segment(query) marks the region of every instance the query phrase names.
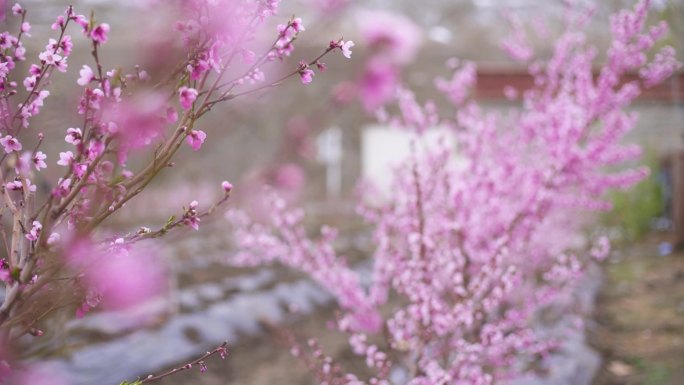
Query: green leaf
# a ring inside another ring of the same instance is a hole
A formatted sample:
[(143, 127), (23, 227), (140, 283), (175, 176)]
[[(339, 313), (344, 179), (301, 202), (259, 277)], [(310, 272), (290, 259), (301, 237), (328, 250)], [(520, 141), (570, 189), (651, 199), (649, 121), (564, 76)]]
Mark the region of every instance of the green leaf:
[(139, 380), (133, 381), (135, 382), (130, 382), (126, 380), (124, 380), (124, 381), (119, 384), (122, 385), (139, 385), (143, 383)]
[(11, 278), (12, 276), (13, 280), (18, 281), (20, 280), (21, 272), (21, 268), (17, 267), (14, 267), (11, 272)]

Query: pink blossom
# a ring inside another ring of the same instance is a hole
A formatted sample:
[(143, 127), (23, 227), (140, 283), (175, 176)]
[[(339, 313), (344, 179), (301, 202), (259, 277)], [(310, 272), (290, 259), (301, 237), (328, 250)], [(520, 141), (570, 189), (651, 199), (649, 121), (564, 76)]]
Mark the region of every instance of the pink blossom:
[(42, 151), (38, 151), (32, 156), (32, 161), (36, 169), (36, 170), (40, 171), (40, 169), (47, 168), (47, 164), (46, 164), (45, 160), (47, 157)]
[(36, 76), (40, 75), (41, 73), (41, 68), (38, 66), (34, 64), (32, 64), (29, 69), (29, 74)]
[(350, 40), (345, 42), (341, 42), (340, 48), (343, 54), (346, 58), (350, 59), (352, 54), (351, 49), (355, 45), (353, 41)]
[(197, 209), (199, 204), (197, 201), (192, 201), (184, 214), (183, 219), (183, 223), (188, 226), (189, 226), (195, 230), (199, 230), (199, 225), (201, 220), (198, 215)]
[(594, 258), (599, 261), (603, 261), (609, 256), (611, 249), (610, 241), (606, 236), (599, 238), (599, 239), (594, 247), (590, 251), (590, 255)]
[(48, 245), (54, 245), (58, 244), (61, 240), (61, 236), (59, 233), (55, 232), (54, 232), (49, 235), (47, 242)]
[(304, 172), (301, 167), (293, 163), (289, 163), (281, 166), (276, 170), (274, 180), (276, 187), (285, 190), (295, 191), (301, 189), (305, 183), (306, 177)]
[(184, 223), (192, 228), (197, 231), (199, 230), (200, 220), (200, 218), (196, 217), (189, 217), (184, 220)]
[(78, 113), (81, 115), (85, 114), (86, 111), (96, 111), (101, 109), (102, 100), (103, 100), (105, 96), (103, 91), (97, 87), (96, 89), (86, 88), (83, 96), (79, 102)]
[(22, 33), (29, 37), (31, 36), (29, 33), (30, 29), (31, 31), (31, 27), (30, 23), (26, 22), (23, 22), (21, 25), (20, 29)]
[(80, 75), (79, 79), (77, 81), (78, 85), (85, 86), (95, 79), (95, 76), (91, 68), (87, 65), (83, 65), (83, 66), (79, 73)]
[(289, 24), (278, 24), (277, 26), (277, 30), (279, 34), (281, 44), (286, 44), (295, 36), (296, 32), (291, 23), (287, 23)]
[(72, 16), (72, 18), (76, 23), (82, 27), (84, 32), (88, 32), (87, 31), (89, 27), (89, 20), (83, 15), (74, 15), (76, 16)]
[(20, 4), (16, 3), (11, 8), (13, 14), (16, 15), (21, 15), (24, 11)]
[(32, 227), (29, 233), (25, 235), (26, 238), (31, 241), (35, 241), (39, 238), (42, 228), (42, 224), (38, 221), (33, 221)]
[(510, 24), (511, 29), (504, 39), (502, 40), (501, 45), (502, 49), (513, 59), (517, 61), (524, 62), (529, 61), (535, 53), (526, 33), (522, 20), (516, 15), (508, 14), (507, 18)]
[(330, 291), (339, 295), (340, 303), (343, 309), (351, 310), (354, 314), (349, 318), (353, 324), (368, 331), (376, 331), (380, 324), (376, 322), (367, 323), (360, 320), (364, 318), (374, 318), (377, 322), (377, 313), (361, 285), (359, 277), (348, 268), (344, 260), (337, 257), (331, 243), (336, 237), (335, 229), (328, 228), (322, 229), (323, 242), (315, 242), (305, 237), (302, 228), (303, 211), (294, 209), (288, 209), (284, 201), (274, 196), (269, 196), (268, 204), (269, 216), (276, 225), (279, 236), (275, 236), (259, 226), (252, 227), (251, 222), (241, 213), (229, 213), (229, 219), (234, 223), (239, 224), (235, 238), (238, 243), (240, 251), (231, 261), (239, 265), (249, 266), (258, 263), (267, 263), (280, 262), (288, 266), (299, 269), (309, 274), (320, 284)]
[(69, 194), (72, 180), (69, 178), (66, 179), (60, 178), (57, 183), (57, 186), (53, 189), (52, 193), (55, 198), (62, 198)]
[(207, 137), (206, 133), (200, 130), (191, 130), (187, 137), (187, 142), (191, 147), (192, 149), (196, 151), (200, 150), (200, 149), (206, 138)]
[(232, 191), (233, 187), (233, 186), (230, 182), (226, 181), (223, 181), (221, 185), (223, 190), (224, 190), (226, 194), (230, 193)]
[(650, 87), (660, 83), (681, 67), (683, 65), (677, 61), (674, 49), (669, 46), (665, 46), (656, 55), (654, 61), (650, 63), (644, 68), (641, 69), (639, 73), (640, 77), (644, 79), (644, 83), (646, 87)]
[(93, 301), (86, 300), (89, 307), (100, 305), (107, 309), (127, 309), (145, 302), (162, 293), (164, 289), (163, 269), (161, 267), (161, 262), (149, 249), (133, 248), (122, 244), (114, 243), (110, 245), (96, 245), (85, 239), (81, 239), (69, 244), (64, 251), (64, 257), (71, 267), (83, 271), (84, 281), (89, 292), (95, 294)]
[(24, 177), (28, 177), (30, 172), (32, 160), (31, 162), (31, 152), (24, 152), (21, 156), (17, 157), (15, 165), (15, 170), (17, 174)]
[(85, 163), (73, 163), (72, 166), (72, 170), (77, 179), (79, 179), (83, 178), (89, 166)]
[(358, 19), (358, 23), (361, 36), (363, 40), (363, 45), (367, 47), (375, 58), (382, 58), (383, 61), (391, 63), (404, 65), (410, 63), (416, 55), (422, 43), (423, 37), (420, 28), (411, 20), (404, 15), (388, 11), (366, 11), (359, 14)]
[(107, 41), (110, 28), (109, 24), (103, 23), (94, 27), (90, 34), (91, 39), (98, 44), (103, 44)]
[(189, 110), (192, 106), (198, 95), (198, 91), (196, 89), (183, 86), (178, 91), (179, 95), (179, 99), (182, 109)]
[(476, 66), (473, 62), (465, 62), (461, 67), (454, 72), (453, 77), (449, 80), (442, 78), (438, 78), (435, 80), (435, 84), (440, 92), (444, 93), (455, 106), (460, 106), (465, 102), (476, 82), (477, 77)]
[(0, 63), (0, 80), (2, 80), (6, 79), (8, 74), (10, 73), (10, 69), (8, 67), (8, 63)]
[(18, 39), (14, 36), (12, 35), (8, 32), (2, 32), (4, 33), (0, 33), (0, 48), (4, 49), (8, 49), (17, 43)]
[(166, 98), (161, 93), (143, 92), (117, 103), (108, 105), (103, 112), (103, 118), (108, 124), (108, 128), (121, 142), (119, 161), (124, 164), (130, 150), (142, 149), (155, 143), (160, 137), (166, 126), (164, 116), (166, 112), (167, 104)]
[(47, 90), (41, 90), (33, 101), (32, 103), (32, 107), (41, 107), (44, 105), (44, 101), (50, 94), (51, 93)]
[(79, 319), (84, 317), (90, 310), (95, 308), (99, 305), (102, 300), (102, 295), (98, 289), (93, 286), (87, 288), (86, 296), (82, 304), (76, 310), (75, 316)]
[(47, 45), (45, 47), (45, 51), (50, 52), (57, 53), (59, 48), (56, 40), (52, 38), (50, 38)]
[(74, 156), (72, 152), (71, 151), (68, 151), (64, 152), (60, 152), (59, 155), (60, 159), (57, 162), (58, 165), (65, 166), (70, 166), (74, 160)]
[(82, 140), (82, 132), (80, 128), (68, 128), (67, 131), (67, 135), (65, 136), (65, 140), (66, 142), (71, 144), (76, 145), (80, 144)]
[(33, 75), (33, 76), (26, 77), (23, 82), (23, 84), (27, 91), (32, 91), (36, 85), (37, 83), (37, 76)]
[(58, 71), (63, 72), (63, 73), (67, 71), (68, 66), (67, 61), (67, 57), (63, 57), (63, 58), (55, 63), (55, 67)]
[(62, 57), (56, 53), (47, 51), (44, 51), (39, 54), (39, 59), (48, 65), (55, 65), (61, 61)]
[[(20, 179), (16, 179), (13, 181), (9, 181), (11, 182), (6, 183), (5, 187), (9, 190), (14, 191), (22, 191), (23, 189), (23, 184), (21, 180)], [(27, 188), (29, 192), (36, 192), (36, 186), (33, 184), (31, 182), (28, 178), (24, 179), (26, 183)]]
[(4, 148), (5, 154), (9, 154), (16, 151), (21, 151), (22, 147), (21, 143), (15, 138), (10, 135), (8, 135), (0, 139), (0, 143)]
[(178, 114), (175, 108), (174, 108), (170, 106), (166, 108), (166, 118), (167, 122), (171, 124), (177, 122), (178, 118)]
[(302, 22), (302, 18), (295, 18), (290, 22), (290, 26), (295, 33), (299, 33), (305, 31), (305, 28)]
[(362, 104), (368, 112), (374, 111), (383, 106), (395, 96), (398, 87), (399, 73), (397, 66), (384, 60), (375, 59), (368, 62), (366, 69), (359, 83), (359, 90)]
[(36, 185), (32, 183), (30, 179), (26, 178), (25, 180), (27, 185), (27, 188), (29, 192), (34, 192), (34, 194), (37, 190), (37, 186)]
[(101, 140), (91, 140), (89, 144), (88, 148), (86, 152), (87, 157), (90, 161), (95, 159), (103, 153), (105, 149), (105, 145), (103, 141)]
[(317, 67), (320, 72), (325, 72), (327, 71), (327, 67), (325, 63), (319, 61), (315, 61), (317, 62), (315, 63)]
[[(23, 184), (21, 179), (18, 178), (14, 180), (6, 183), (5, 187), (9, 190), (14, 191), (23, 191)], [(32, 184), (30, 180), (26, 178), (24, 180), (26, 183), (27, 188), (29, 192), (36, 192), (36, 185)]]
[(308, 65), (304, 62), (301, 62), (300, 65), (299, 70), (300, 80), (301, 80), (303, 84), (310, 84), (313, 80), (314, 75), (315, 75), (314, 71), (310, 69)]
[(71, 54), (73, 47), (73, 45), (72, 40), (70, 35), (64, 35), (59, 45), (59, 47), (64, 55), (67, 56)]
[[(9, 264), (8, 264), (6, 259), (3, 258), (0, 262), (0, 282), (11, 283), (12, 283), (13, 279), (10, 270)], [(5, 374), (4, 371), (0, 371), (0, 375), (6, 376), (6, 372)], [(1, 356), (0, 356), (1, 358), (5, 358)], [(0, 352), (0, 353), (4, 353), (5, 352)]]
[(65, 24), (65, 19), (63, 15), (58, 15), (55, 22), (51, 25), (51, 29), (55, 30), (59, 30), (63, 28)]
[(19, 43), (14, 52), (14, 60), (18, 61), (22, 61), (26, 60), (25, 53), (26, 55), (26, 48), (20, 43)]
[(7, 182), (4, 187), (11, 191), (20, 191), (23, 189), (23, 185), (21, 181), (22, 180), (15, 180), (8, 182)]

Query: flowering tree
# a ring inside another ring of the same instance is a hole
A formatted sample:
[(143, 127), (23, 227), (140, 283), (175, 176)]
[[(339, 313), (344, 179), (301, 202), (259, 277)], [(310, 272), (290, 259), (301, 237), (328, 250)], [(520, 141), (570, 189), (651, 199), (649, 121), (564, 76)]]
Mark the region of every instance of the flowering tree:
[[(304, 85), (311, 82), (316, 70), (325, 68), (320, 59), (332, 51), (339, 51), (349, 59), (354, 42), (338, 40), (326, 44), (318, 57), (301, 63), (276, 79), (268, 79), (263, 70), (269, 66), (283, 66), (283, 59), (293, 53), (295, 41), (305, 29), (301, 19), (293, 17), (284, 24), (278, 24), (273, 38), (263, 51), (255, 51), (270, 27), (269, 21), (278, 9), (278, 0), (193, 0), (164, 3), (180, 16), (175, 27), (178, 42), (159, 52), (181, 50), (181, 58), (169, 74), (150, 74), (137, 67), (130, 70), (108, 68), (102, 58), (102, 47), (110, 37), (110, 25), (80, 14), (70, 7), (51, 24), (55, 35), (32, 62), (22, 42), (30, 35), (29, 13), (17, 3), (10, 9), (19, 22), (19, 31), (0, 33), (0, 126), (2, 151), (0, 179), (3, 198), (0, 228), (6, 253), (0, 260), (0, 280), (5, 291), (0, 306), (0, 383), (7, 379), (13, 383), (41, 383), (34, 374), (23, 372), (19, 362), (33, 338), (44, 335), (45, 320), (57, 312), (65, 311), (80, 316), (97, 306), (120, 309), (135, 305), (163, 289), (163, 270), (153, 257), (133, 246), (143, 241), (163, 236), (177, 228), (186, 226), (198, 229), (202, 219), (228, 200), (233, 187), (227, 180), (222, 183), (223, 197), (203, 211), (195, 200), (156, 231), (145, 227), (131, 233), (111, 234), (102, 230), (109, 218), (142, 192), (155, 177), (173, 165), (172, 158), (185, 145), (197, 152), (208, 137), (198, 126), (198, 122), (218, 104), (271, 88), (292, 77), (299, 77)], [(81, 32), (92, 53), (93, 63), (80, 68), (78, 81), (81, 97), (72, 114), (82, 120), (81, 126), (37, 132), (31, 128), (32, 119), (41, 112), (50, 96), (51, 78), (69, 70), (68, 60), (75, 46), (69, 31)], [(64, 136), (66, 148), (58, 154), (45, 154), (41, 146), (47, 138)], [(41, 174), (48, 167), (62, 167), (63, 177), (51, 181)], [(139, 168), (126, 167), (131, 155), (145, 160)], [(26, 74), (19, 73), (22, 60), (31, 63)], [(225, 355), (225, 346), (221, 346), (212, 353)], [(50, 186), (41, 192), (35, 185)]]
[[(522, 92), (522, 107), (503, 114), (488, 111), (466, 97), (474, 82), (474, 65), (467, 63), (456, 69), (452, 79), (437, 79), (436, 86), (458, 111), (441, 115), (432, 101), (421, 105), (410, 90), (399, 88), (396, 93), (397, 112), (379, 114), (399, 128), (415, 133), (412, 155), (394, 171), (394, 183), (388, 195), (365, 187), (358, 211), (372, 226), (376, 246), (368, 285), (358, 271), (334, 251), (335, 229), (322, 227), (320, 239), (309, 238), (302, 223), (304, 211), (290, 208), (277, 195), (268, 199), (271, 217), (267, 223), (255, 222), (239, 211), (229, 215), (235, 226), (234, 237), (240, 251), (232, 262), (242, 265), (279, 263), (306, 273), (334, 295), (342, 312), (336, 323), (338, 330), (348, 333), (350, 346), (377, 374), (366, 380), (346, 371), (323, 352), (314, 339), (304, 346), (292, 340), (294, 355), (301, 357), (323, 384), (388, 384), (397, 381), (414, 385), (455, 384), (493, 384), (528, 371), (559, 346), (561, 334), (547, 334), (537, 325), (540, 312), (553, 306), (568, 315), (576, 313), (573, 295), (592, 259), (601, 260), (608, 255), (608, 240), (600, 237), (589, 250), (575, 242), (583, 224), (578, 212), (610, 209), (610, 204), (601, 197), (610, 189), (627, 188), (644, 178), (649, 170), (640, 168), (608, 173), (607, 168), (638, 157), (639, 147), (620, 144), (621, 139), (636, 123), (637, 116), (626, 109), (643, 88), (658, 84), (679, 68), (672, 47), (661, 48), (650, 60), (648, 53), (667, 32), (666, 24), (646, 25), (650, 1), (641, 1), (632, 9), (619, 12), (611, 18), (612, 41), (603, 64), (597, 65), (598, 50), (590, 45), (582, 31), (592, 12), (579, 9), (567, 13), (564, 33), (559, 37), (549, 60), (531, 62), (534, 50), (520, 27), (502, 45), (514, 58), (528, 62), (535, 86)], [(427, 146), (424, 134), (434, 127), (446, 127), (451, 133), (436, 146)], [(454, 142), (460, 162), (454, 161), (454, 149), (449, 139)], [(512, 99), (519, 90), (508, 90)], [(638, 74), (632, 81), (626, 75)]]
[[(628, 187), (647, 175), (645, 168), (609, 173), (604, 168), (639, 156), (639, 148), (620, 145), (620, 138), (634, 126), (637, 117), (626, 109), (643, 88), (658, 84), (678, 68), (672, 48), (661, 48), (650, 61), (647, 54), (667, 31), (664, 24), (646, 28), (649, 1), (642, 1), (633, 9), (616, 14), (612, 21), (613, 40), (598, 76), (594, 76), (597, 53), (581, 31), (588, 20), (587, 12), (569, 12), (551, 59), (528, 63), (536, 86), (522, 93), (522, 108), (503, 114), (489, 112), (468, 98), (476, 67), (468, 62), (457, 68), (452, 79), (437, 79), (435, 85), (457, 111), (440, 115), (434, 103), (419, 104), (411, 91), (396, 87), (399, 70), (415, 52), (417, 37), (407, 21), (396, 19), (398, 31), (368, 27), (369, 41), (381, 44), (395, 37), (409, 43), (372, 55), (361, 82), (362, 103), (369, 112), (396, 98), (396, 108), (377, 114), (415, 137), (412, 156), (396, 169), (389, 195), (365, 188), (358, 212), (372, 225), (376, 245), (369, 283), (333, 249), (336, 231), (324, 226), (320, 239), (309, 239), (302, 224), (304, 211), (290, 208), (276, 195), (269, 200), (269, 223), (255, 223), (238, 211), (231, 215), (240, 252), (232, 262), (247, 265), (278, 262), (307, 273), (336, 297), (342, 312), (335, 325), (349, 336), (350, 347), (377, 371), (373, 378), (362, 379), (333, 362), (312, 339), (305, 347), (293, 340), (293, 350), (324, 383), (492, 384), (529, 370), (559, 345), (558, 335), (548, 335), (536, 326), (539, 312), (553, 305), (574, 313), (573, 294), (592, 258), (600, 260), (608, 254), (608, 241), (600, 238), (588, 253), (573, 241), (583, 225), (576, 211), (608, 209), (601, 196), (608, 189)], [(80, 316), (96, 307), (127, 308), (163, 290), (163, 271), (154, 256), (138, 248), (142, 241), (159, 238), (180, 227), (199, 228), (201, 221), (228, 200), (234, 186), (222, 182), (223, 197), (203, 211), (195, 200), (161, 227), (114, 235), (103, 230), (109, 218), (137, 196), (162, 172), (173, 165), (174, 156), (185, 146), (197, 152), (208, 138), (197, 122), (219, 104), (269, 89), (294, 76), (307, 85), (325, 66), (322, 56), (337, 50), (349, 59), (354, 42), (339, 40), (328, 43), (319, 56), (301, 63), (276, 79), (267, 79), (264, 69), (290, 56), (304, 26), (298, 17), (280, 25), (264, 50), (257, 49), (278, 7), (278, 0), (187, 0), (176, 3), (178, 43), (165, 51), (181, 50), (181, 59), (168, 74), (150, 74), (141, 69), (108, 69), (102, 58), (111, 26), (67, 9), (52, 25), (55, 35), (23, 75), (17, 63), (28, 60), (22, 41), (31, 34), (27, 11), (19, 5), (11, 7), (20, 31), (0, 33), (0, 174), (3, 198), (1, 230), (6, 252), (0, 264), (0, 278), (5, 289), (0, 308), (0, 381), (22, 384), (57, 384), (58, 380), (30, 370), (20, 363), (34, 339), (44, 334), (45, 320), (58, 311)], [(31, 133), (31, 120), (40, 113), (49, 97), (50, 78), (70, 69), (67, 63), (74, 46), (68, 31), (81, 30), (94, 62), (79, 69), (80, 102), (73, 112), (83, 123), (78, 127)], [(502, 46), (515, 58), (530, 62), (534, 52), (519, 24)], [(196, 366), (206, 371), (205, 359), (226, 354), (225, 344), (191, 362), (136, 383), (151, 382)], [(43, 140), (65, 134), (66, 148), (56, 156), (43, 153)], [(438, 146), (425, 146), (424, 135), (434, 127), (446, 127), (450, 132)], [(43, 171), (54, 164), (64, 169), (61, 179), (48, 180)], [(347, 1), (315, 1), (322, 9), (339, 10)], [(145, 160), (139, 167), (128, 167), (132, 156)], [(625, 75), (636, 72), (639, 79), (625, 82)], [(454, 161), (454, 142), (461, 161)], [(50, 186), (43, 193), (36, 185)]]

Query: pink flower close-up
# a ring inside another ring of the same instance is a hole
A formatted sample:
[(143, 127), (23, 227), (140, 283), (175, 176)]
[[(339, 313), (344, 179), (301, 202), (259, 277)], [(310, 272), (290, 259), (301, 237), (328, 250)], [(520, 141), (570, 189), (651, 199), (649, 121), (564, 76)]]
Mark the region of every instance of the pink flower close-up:
[(14, 137), (10, 135), (8, 135), (0, 139), (0, 143), (3, 147), (6, 154), (9, 154), (13, 152), (17, 152), (22, 150), (22, 144)]
[(41, 151), (37, 151), (32, 157), (32, 161), (36, 169), (36, 170), (40, 171), (42, 169), (47, 168), (47, 163), (44, 161), (47, 159), (47, 155), (45, 154)]
[(94, 26), (90, 34), (91, 37), (94, 42), (100, 44), (106, 43), (108, 39), (108, 35), (110, 28), (109, 24), (103, 23), (98, 25)]
[(66, 135), (64, 140), (68, 143), (73, 145), (77, 145), (81, 143), (82, 139), (82, 130), (79, 128), (68, 128), (67, 131), (67, 135)]
[(351, 49), (356, 44), (352, 41), (350, 40), (345, 42), (341, 42), (340, 48), (342, 52), (342, 53), (347, 59), (351, 59), (351, 55), (352, 53)]
[(188, 134), (187, 139), (188, 143), (194, 151), (196, 151), (200, 150), (207, 136), (205, 132), (200, 130), (193, 130)]
[(64, 152), (60, 152), (59, 155), (60, 158), (57, 162), (58, 165), (65, 166), (70, 166), (73, 161), (74, 157), (73, 153), (71, 151), (68, 151)]
[(80, 76), (77, 82), (79, 85), (84, 86), (88, 85), (89, 83), (95, 79), (94, 73), (93, 72), (91, 68), (87, 65), (83, 65), (83, 66), (79, 73)]
[(311, 68), (306, 67), (299, 70), (299, 77), (301, 80), (303, 85), (304, 84), (308, 84), (312, 82), (315, 74)]
[(186, 110), (189, 110), (192, 106), (195, 100), (197, 99), (198, 93), (196, 89), (185, 87), (181, 87), (178, 91), (180, 103), (181, 107)]

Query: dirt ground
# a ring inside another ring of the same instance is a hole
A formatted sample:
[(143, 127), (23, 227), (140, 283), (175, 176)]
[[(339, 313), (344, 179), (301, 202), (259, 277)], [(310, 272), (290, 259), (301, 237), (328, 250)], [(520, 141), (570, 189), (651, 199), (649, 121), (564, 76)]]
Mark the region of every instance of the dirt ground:
[(659, 256), (658, 247), (667, 238), (660, 236), (651, 236), (645, 241), (626, 247), (606, 269), (606, 279), (597, 306), (596, 323), (591, 343), (604, 354), (604, 365), (593, 385), (684, 385), (684, 250), (665, 256)]

